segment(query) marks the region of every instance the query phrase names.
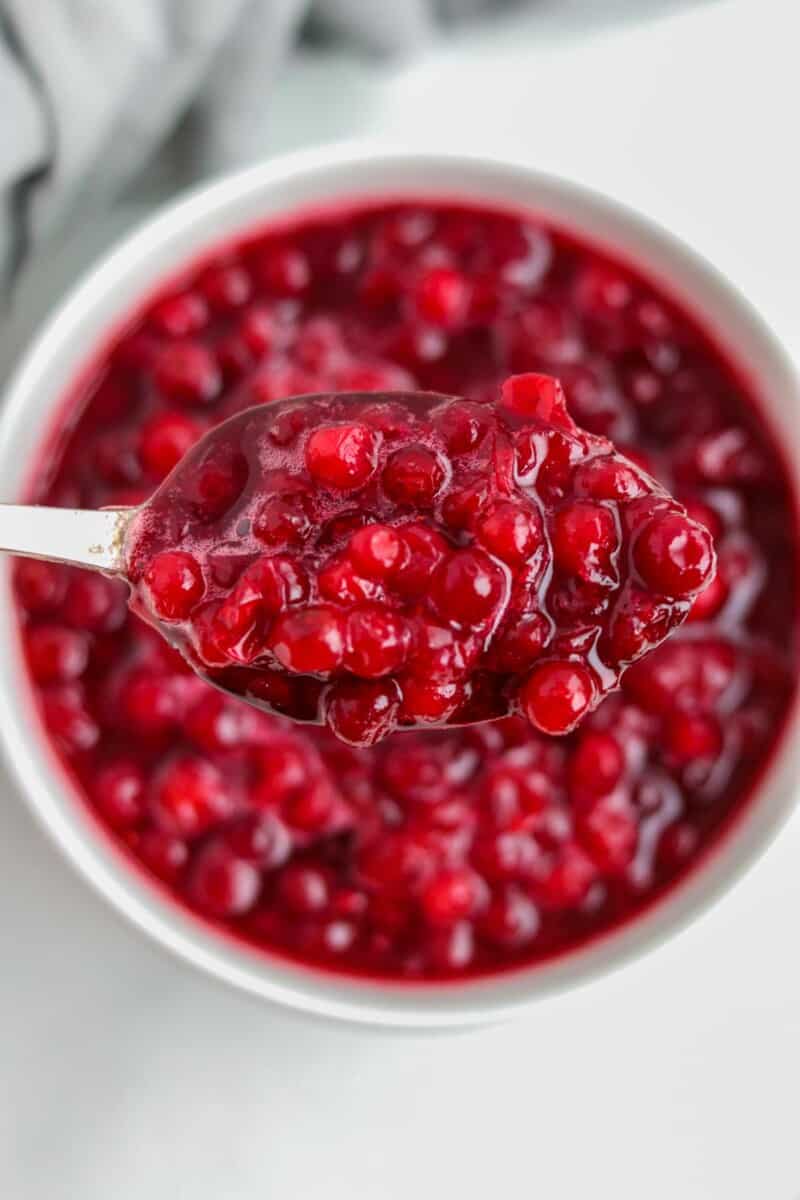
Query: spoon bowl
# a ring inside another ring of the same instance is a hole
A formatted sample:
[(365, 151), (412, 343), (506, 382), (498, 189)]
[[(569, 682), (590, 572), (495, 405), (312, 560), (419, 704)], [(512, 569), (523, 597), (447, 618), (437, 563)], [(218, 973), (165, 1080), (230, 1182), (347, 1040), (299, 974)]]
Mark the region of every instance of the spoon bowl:
[(90, 566), (128, 579), (133, 610), (157, 628), (202, 678), (264, 710), (299, 721), (327, 725), (343, 742), (369, 747), (397, 729), (483, 723), (521, 711), (542, 732), (566, 735), (618, 684), (622, 671), (658, 644), (687, 617), (694, 598), (713, 577), (715, 557), (710, 535), (651, 477), (615, 451), (610, 441), (577, 428), (557, 379), (531, 373), (510, 378), (493, 404), (433, 393), (339, 393), (299, 396), (237, 412), (200, 438), (147, 501), (135, 509), (89, 513), (15, 509), (8, 516), (19, 526), (0, 541), (5, 547)]

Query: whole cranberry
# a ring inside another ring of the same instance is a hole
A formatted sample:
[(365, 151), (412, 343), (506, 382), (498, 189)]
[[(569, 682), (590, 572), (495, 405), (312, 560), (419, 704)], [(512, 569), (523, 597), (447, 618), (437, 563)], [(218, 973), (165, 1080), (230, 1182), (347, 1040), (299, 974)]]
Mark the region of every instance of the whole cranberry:
[(305, 916), (319, 913), (327, 909), (331, 898), (329, 878), (325, 873), (313, 867), (306, 867), (299, 864), (289, 864), (281, 873), (279, 884), (279, 894), (281, 901), (291, 912)]
[(541, 917), (534, 902), (520, 890), (510, 887), (494, 896), (481, 922), (481, 933), (489, 942), (502, 949), (517, 949), (530, 944), (537, 937), (541, 924)]
[(98, 810), (114, 829), (123, 829), (137, 826), (144, 814), (145, 774), (140, 765), (132, 758), (117, 757), (99, 767), (93, 783), (93, 797)]
[(221, 377), (219, 369), (211, 351), (200, 341), (186, 340), (170, 342), (160, 351), (156, 360), (153, 375), (156, 388), (166, 400), (205, 405), (214, 400), (221, 386)]
[(142, 427), (139, 437), (139, 457), (142, 465), (154, 478), (161, 480), (172, 470), (199, 438), (203, 431), (196, 421), (186, 414), (179, 412), (167, 412), (155, 415)]
[(501, 608), (507, 596), (507, 581), (501, 568), (480, 550), (456, 550), (438, 566), (432, 580), (432, 600), (440, 616), (464, 627), (471, 627), (493, 618)]
[(382, 482), (387, 493), (396, 503), (414, 508), (429, 508), (443, 485), (446, 475), (445, 467), (437, 454), (423, 446), (410, 445), (391, 454), (383, 471)]
[(144, 575), (144, 583), (148, 593), (150, 606), (161, 620), (178, 620), (187, 618), (204, 593), (204, 582), (201, 567), (194, 557), (186, 552), (174, 551), (157, 554), (149, 563)]
[(575, 501), (556, 512), (552, 535), (553, 553), (556, 566), (568, 574), (590, 582), (605, 582), (613, 578), (614, 572), (612, 556), (618, 545), (618, 535), (612, 511), (602, 505), (583, 501)]
[(210, 762), (198, 756), (183, 753), (166, 762), (155, 777), (150, 802), (151, 810), (160, 828), (167, 832), (186, 838), (191, 838), (203, 833), (232, 811), (232, 799), (221, 774)]
[(188, 886), (189, 895), (199, 907), (217, 917), (229, 917), (238, 916), (252, 908), (256, 901), (260, 890), (261, 878), (258, 868), (251, 862), (236, 855), (226, 841), (211, 841), (199, 851), (192, 865)]
[(709, 580), (714, 570), (715, 557), (710, 535), (704, 527), (679, 514), (668, 514), (653, 518), (638, 537), (635, 548), (636, 565), (647, 585), (656, 591), (677, 598), (688, 598), (700, 590)]
[(568, 732), (575, 727), (594, 700), (596, 690), (593, 679), (586, 668), (577, 663), (553, 661), (535, 667), (527, 679), (520, 692), (520, 700), (523, 713), (534, 726), (546, 733), (561, 734)]
[(369, 746), (382, 739), (394, 728), (400, 706), (400, 692), (397, 684), (391, 680), (346, 680), (337, 683), (332, 689), (327, 712), (327, 720), (330, 727), (344, 742), (359, 746)]
[(366, 679), (374, 678), (396, 672), (405, 660), (408, 652), (409, 634), (404, 619), (381, 605), (364, 605), (353, 609), (347, 617), (347, 646), (344, 659), (345, 664), (354, 674)]
[(311, 476), (321, 484), (337, 489), (346, 490), (356, 489), (364, 485), (375, 471), (379, 441), (375, 432), (364, 424), (355, 423), (324, 426), (312, 432), (306, 445), (306, 465)]
[(372, 523), (357, 531), (350, 540), (348, 553), (355, 569), (369, 578), (385, 579), (402, 564), (405, 550), (399, 531), (389, 526)]
[(89, 659), (89, 642), (87, 634), (56, 625), (40, 625), (32, 628), (26, 635), (26, 648), (29, 667), (37, 683), (65, 683), (78, 678), (85, 672)]
[(295, 673), (325, 675), (335, 670), (342, 662), (346, 647), (344, 624), (339, 612), (332, 607), (321, 605), (279, 615), (273, 626), (269, 641), (271, 651), (283, 666)]
[(573, 786), (578, 790), (589, 793), (605, 794), (613, 790), (619, 781), (625, 768), (625, 756), (618, 740), (610, 733), (598, 731), (588, 731), (580, 736), (577, 747), (570, 763), (570, 775)]

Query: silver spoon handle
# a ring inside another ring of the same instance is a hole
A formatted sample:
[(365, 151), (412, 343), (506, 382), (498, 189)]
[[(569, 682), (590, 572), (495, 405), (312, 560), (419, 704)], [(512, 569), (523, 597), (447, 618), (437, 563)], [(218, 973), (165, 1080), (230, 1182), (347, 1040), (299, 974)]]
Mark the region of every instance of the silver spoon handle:
[(76, 510), (44, 507), (0, 504), (0, 552), (8, 552), (23, 556), (87, 567), (110, 573), (124, 573), (123, 549), (125, 531), (136, 508), (93, 510)]

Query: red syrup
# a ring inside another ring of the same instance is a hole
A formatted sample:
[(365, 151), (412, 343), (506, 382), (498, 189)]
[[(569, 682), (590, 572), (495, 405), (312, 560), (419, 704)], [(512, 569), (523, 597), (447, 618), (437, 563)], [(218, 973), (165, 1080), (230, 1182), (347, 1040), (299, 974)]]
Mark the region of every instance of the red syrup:
[[(146, 500), (201, 435), (232, 414), (304, 393), (424, 391), (465, 398), (476, 420), (457, 418), (448, 432), (448, 463), (472, 455), (477, 418), (508, 376), (534, 372), (562, 379), (570, 415), (592, 436), (611, 439), (632, 461), (637, 479), (652, 475), (717, 545), (718, 575), (694, 600), (683, 627), (626, 671), (620, 691), (609, 695), (568, 736), (548, 737), (517, 714), (474, 727), (400, 731), (370, 747), (347, 745), (326, 729), (295, 724), (225, 697), (193, 674), (181, 656), (127, 607), (126, 587), (101, 577), (31, 561), (17, 564), (15, 582), (32, 681), (54, 749), (108, 833), (183, 905), (241, 940), (308, 964), (381, 979), (456, 980), (550, 959), (632, 918), (696, 864), (740, 811), (767, 765), (794, 697), (796, 593), (794, 501), (786, 471), (750, 392), (695, 323), (653, 284), (611, 256), (524, 217), (450, 203), (356, 207), (312, 216), (209, 255), (142, 308), (85, 373), (59, 417), (56, 460), (41, 464), (30, 499), (67, 506), (134, 504)], [(452, 588), (412, 518), (365, 523), (358, 507), (330, 529), (329, 605), (364, 579), (381, 589), (403, 555), (409, 590), (466, 605), (464, 625), (476, 620), (461, 575)], [(489, 560), (505, 563), (519, 533), (478, 489), (463, 501), (469, 535), (483, 522)], [(317, 517), (283, 490), (261, 525), (281, 556)], [(677, 587), (664, 568), (664, 529), (632, 543), (624, 570), (655, 589)], [(603, 575), (603, 519), (571, 523), (550, 542), (572, 574), (589, 530), (592, 568)], [(437, 468), (415, 451), (392, 472), (398, 505), (413, 491), (418, 508), (439, 485)], [(203, 586), (216, 598), (231, 594), (251, 565), (250, 554), (222, 553), (202, 559)], [(604, 623), (585, 594), (597, 578), (558, 597), (559, 627)], [(522, 662), (542, 637), (533, 607), (509, 631), (508, 661)], [(362, 670), (384, 670), (394, 637), (355, 637), (348, 644)], [(163, 583), (165, 604), (196, 600), (192, 567)], [(199, 501), (224, 506), (232, 472), (207, 477)], [(471, 678), (470, 703), (488, 703), (484, 662)], [(414, 702), (424, 710), (433, 675), (420, 671)], [(268, 697), (272, 708), (290, 710), (292, 686)], [(460, 538), (444, 531), (450, 557), (461, 552)], [(377, 687), (404, 664), (367, 678)], [(316, 462), (336, 466), (324, 443)], [(629, 622), (630, 647), (644, 626)]]
[(716, 561), (710, 532), (603, 438), (580, 431), (568, 415), (563, 389), (551, 376), (529, 373), (506, 380), (494, 406), (424, 393), (337, 393), (256, 406), (221, 424), (194, 447), (135, 517), (126, 540), (127, 573), (134, 586), (133, 606), (171, 641), (204, 677), (278, 715), (324, 723), (347, 744), (367, 748), (399, 728), (470, 724), (521, 713), (544, 734), (567, 734), (617, 685), (624, 669), (657, 645), (687, 617), (693, 601), (711, 582)]

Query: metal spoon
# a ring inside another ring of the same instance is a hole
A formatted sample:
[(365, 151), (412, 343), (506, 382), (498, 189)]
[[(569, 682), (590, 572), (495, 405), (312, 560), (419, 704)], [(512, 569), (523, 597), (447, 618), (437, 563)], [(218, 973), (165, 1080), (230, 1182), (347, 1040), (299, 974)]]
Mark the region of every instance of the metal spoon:
[(140, 509), (134, 507), (94, 510), (77, 510), (38, 506), (0, 504), (0, 551), (31, 558), (42, 559), (93, 569), (120, 577), (125, 577), (124, 545), (126, 532), (131, 520)]

